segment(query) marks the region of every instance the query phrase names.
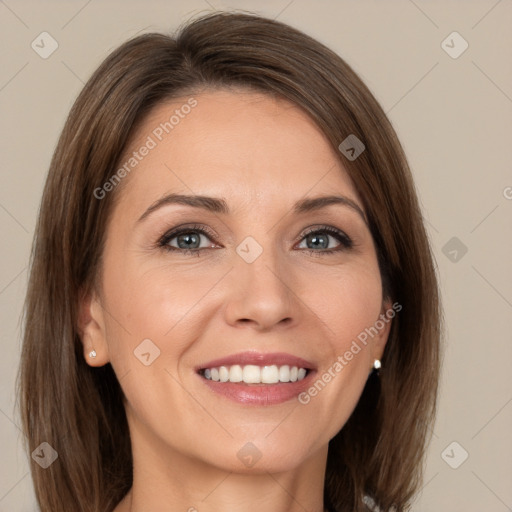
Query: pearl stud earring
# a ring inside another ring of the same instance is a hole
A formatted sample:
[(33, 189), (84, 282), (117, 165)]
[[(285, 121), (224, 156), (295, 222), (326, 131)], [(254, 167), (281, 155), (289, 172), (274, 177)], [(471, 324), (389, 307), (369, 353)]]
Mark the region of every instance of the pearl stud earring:
[(375, 370), (379, 370), (381, 367), (381, 361), (379, 359), (375, 359), (374, 362), (373, 367)]

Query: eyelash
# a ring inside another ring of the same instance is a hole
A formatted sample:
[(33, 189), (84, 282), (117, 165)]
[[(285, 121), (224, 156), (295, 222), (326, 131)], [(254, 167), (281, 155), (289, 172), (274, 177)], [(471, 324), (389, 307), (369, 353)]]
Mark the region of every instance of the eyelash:
[[(202, 234), (214, 241), (215, 235), (208, 229), (200, 225), (193, 225), (189, 226), (184, 226), (168, 232), (163, 235), (157, 243), (157, 247), (169, 252), (173, 252), (177, 251), (184, 255), (194, 255), (199, 257), (202, 252), (212, 248), (185, 249), (169, 246), (169, 242), (181, 234), (197, 233)], [(352, 249), (354, 246), (352, 239), (342, 231), (336, 228), (329, 226), (321, 226), (308, 229), (300, 238), (299, 242), (302, 242), (309, 234), (328, 234), (334, 237), (340, 244), (339, 248), (322, 250), (304, 249), (300, 249), (313, 256), (332, 255), (345, 250)]]

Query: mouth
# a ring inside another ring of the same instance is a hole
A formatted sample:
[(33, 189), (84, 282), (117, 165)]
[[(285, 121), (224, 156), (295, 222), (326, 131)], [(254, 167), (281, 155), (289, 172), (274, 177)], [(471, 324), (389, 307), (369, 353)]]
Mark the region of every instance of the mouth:
[(311, 378), (316, 372), (314, 365), (306, 360), (285, 353), (264, 354), (247, 352), (209, 362), (196, 368), (196, 372), (204, 383), (215, 393), (242, 404), (251, 405), (270, 405), (279, 404), (295, 398), (310, 385)]

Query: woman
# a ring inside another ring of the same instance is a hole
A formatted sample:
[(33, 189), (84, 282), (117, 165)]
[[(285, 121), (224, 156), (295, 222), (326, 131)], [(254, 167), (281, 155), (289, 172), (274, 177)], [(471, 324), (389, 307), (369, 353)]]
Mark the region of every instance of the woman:
[(320, 43), (283, 23), (247, 14), (215, 13), (190, 22), (175, 38), (149, 33), (128, 41), (110, 55), (89, 80), (73, 106), (54, 154), (44, 192), (36, 235), (25, 312), (25, 331), (20, 377), (21, 406), (37, 499), (42, 512), (62, 510), (131, 512), (189, 510), (341, 511), (406, 510), (419, 486), (424, 453), (435, 409), (439, 367), (440, 309), (434, 265), (407, 161), (392, 126), (368, 89), (343, 60)]

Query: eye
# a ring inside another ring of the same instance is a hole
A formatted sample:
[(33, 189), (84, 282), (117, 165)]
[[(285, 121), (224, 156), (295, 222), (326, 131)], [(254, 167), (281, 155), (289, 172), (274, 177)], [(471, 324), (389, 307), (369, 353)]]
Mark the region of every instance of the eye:
[[(349, 249), (353, 247), (353, 241), (342, 231), (330, 226), (323, 226), (320, 228), (312, 228), (305, 233), (302, 238), (302, 241), (298, 248), (300, 249), (304, 249), (312, 254), (315, 253), (330, 254)], [(331, 244), (337, 242), (339, 243), (333, 247), (329, 247)]]
[(207, 241), (214, 237), (213, 233), (210, 233), (204, 226), (181, 226), (183, 227), (176, 228), (166, 233), (158, 242), (158, 246), (169, 251), (178, 251), (187, 254), (195, 253), (198, 255), (202, 250), (218, 247), (213, 243), (208, 244)]
[[(194, 254), (199, 256), (202, 251), (220, 247), (211, 241), (216, 237), (210, 230), (203, 226), (197, 225), (191, 226), (180, 226), (169, 231), (162, 236), (157, 245), (165, 250), (189, 255)], [(353, 241), (345, 233), (338, 229), (330, 226), (324, 226), (309, 229), (306, 233), (302, 235), (301, 242), (297, 248), (305, 250), (311, 254), (318, 255), (333, 254), (353, 247)]]

